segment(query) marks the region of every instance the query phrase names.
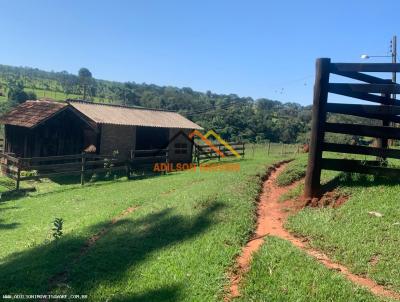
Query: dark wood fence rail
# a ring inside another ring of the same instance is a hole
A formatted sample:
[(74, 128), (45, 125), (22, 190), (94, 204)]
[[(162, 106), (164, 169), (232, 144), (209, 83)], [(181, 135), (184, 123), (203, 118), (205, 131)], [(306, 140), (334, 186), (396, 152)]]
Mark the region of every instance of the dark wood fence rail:
[(71, 155), (42, 157), (22, 158), (16, 158), (10, 154), (0, 153), (0, 163), (2, 174), (15, 180), (17, 191), (20, 187), (20, 181), (27, 180), (54, 177), (67, 175), (71, 176), (80, 174), (82, 186), (85, 182), (85, 176), (88, 174), (113, 172), (114, 171), (125, 171), (129, 179), (132, 171), (146, 167), (150, 167), (155, 163), (162, 162), (166, 162), (168, 158), (168, 150), (133, 150), (129, 159), (122, 159), (112, 155), (100, 155), (84, 153)]
[[(129, 159), (124, 159), (120, 158), (116, 155), (99, 155), (86, 153), (60, 156), (39, 157), (25, 158), (19, 158), (7, 153), (0, 153), (0, 165), (2, 173), (6, 176), (15, 180), (17, 191), (20, 187), (20, 181), (27, 180), (54, 177), (68, 175), (81, 175), (81, 184), (84, 185), (86, 175), (97, 173), (105, 173), (115, 171), (126, 171), (127, 178), (130, 178), (132, 171), (151, 167), (156, 163), (168, 162), (169, 149), (155, 149), (153, 150), (131, 150)], [(208, 160), (221, 157), (207, 146), (200, 146), (194, 149), (199, 163), (202, 160)], [(245, 154), (245, 143), (229, 143), (243, 158)], [(223, 144), (215, 146), (227, 157), (235, 155), (227, 148)]]
[[(390, 63), (385, 64), (379, 63), (366, 64), (352, 63), (331, 63), (330, 58), (322, 58), (317, 60), (313, 102), (312, 127), (308, 165), (305, 183), (305, 197), (319, 197), (321, 169), (400, 177), (400, 169), (386, 167), (383, 163), (386, 158), (400, 158), (400, 150), (388, 149), (388, 139), (400, 139), (400, 129), (392, 126), (391, 123), (400, 123), (400, 101), (395, 98), (395, 94), (400, 93), (400, 86), (389, 79), (382, 79), (362, 72), (400, 72), (400, 64)], [(325, 132), (337, 133), (372, 137), (377, 139), (377, 147), (372, 147), (330, 143), (324, 142)], [(327, 123), (327, 112), (351, 115), (381, 121), (379, 126), (339, 123)], [(368, 161), (322, 158), (323, 151), (330, 151), (351, 154), (373, 155), (378, 157), (378, 161)], [(328, 93), (337, 94), (379, 104), (380, 105), (368, 105), (328, 103)], [(329, 83), (330, 74), (334, 74), (360, 81), (365, 83)]]
[[(200, 145), (196, 144), (194, 148), (194, 159), (199, 165), (201, 161), (207, 161), (215, 159), (221, 160), (221, 155), (214, 151), (210, 146), (206, 145)], [(245, 143), (241, 142), (230, 142), (228, 143), (243, 159), (245, 155)], [(216, 144), (212, 145), (219, 150), (226, 157), (232, 157), (236, 155), (223, 144)]]

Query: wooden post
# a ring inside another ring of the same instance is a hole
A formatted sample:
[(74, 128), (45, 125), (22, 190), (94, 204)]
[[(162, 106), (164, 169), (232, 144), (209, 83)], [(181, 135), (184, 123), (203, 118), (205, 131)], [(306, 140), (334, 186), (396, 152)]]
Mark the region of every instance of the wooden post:
[(85, 152), (82, 153), (81, 168), (81, 185), (84, 185), (85, 183), (85, 170), (86, 156)]
[(252, 144), (252, 156), (254, 159), (255, 153), (255, 144)]
[(281, 155), (285, 154), (284, 153), (284, 145), (285, 144), (281, 143)]
[(17, 166), (16, 184), (16, 190), (18, 191), (20, 189), (20, 185), (21, 171), (21, 163), (20, 159), (18, 159)]
[[(389, 143), (388, 139), (384, 138), (377, 138), (377, 147), (380, 148), (384, 148), (384, 149), (388, 148)], [(385, 165), (387, 164), (386, 160), (388, 160), (384, 157), (377, 157), (376, 160), (383, 162), (381, 163)], [(387, 120), (382, 120), (382, 126), (390, 126), (390, 122)], [(386, 99), (389, 100), (391, 96), (390, 94), (382, 94), (382, 97), (388, 98)], [(386, 102), (389, 103), (389, 102), (390, 101)]]
[(307, 170), (305, 182), (305, 197), (309, 198), (318, 197), (320, 188), (321, 167), (322, 151), (322, 145), (324, 140), (325, 130), (324, 130), (326, 119), (326, 106), (328, 98), (328, 92), (330, 68), (330, 58), (321, 58), (316, 60), (316, 72), (314, 90), (311, 131), (310, 147)]
[(130, 162), (128, 158), (126, 161), (126, 172), (127, 180), (130, 180)]
[(267, 154), (269, 157), (270, 154), (271, 144), (270, 140), (268, 144), (268, 149)]
[(245, 155), (245, 143), (242, 143), (243, 149), (243, 154), (242, 159), (244, 159)]
[[(169, 150), (167, 147), (166, 152), (166, 160), (165, 160), (168, 166), (169, 160)], [(166, 169), (164, 174), (166, 175), (168, 173), (168, 169)]]
[(218, 151), (219, 149), (218, 157), (218, 161), (220, 161), (220, 157), (221, 147), (222, 146), (218, 145)]

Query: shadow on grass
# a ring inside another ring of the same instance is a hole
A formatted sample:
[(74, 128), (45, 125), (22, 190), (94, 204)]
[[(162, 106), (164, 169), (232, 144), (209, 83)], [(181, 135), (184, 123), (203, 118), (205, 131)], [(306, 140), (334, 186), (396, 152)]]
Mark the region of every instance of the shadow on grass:
[(379, 185), (392, 186), (400, 185), (399, 180), (382, 176), (377, 176), (362, 174), (341, 172), (335, 177), (330, 180), (326, 183), (321, 186), (320, 193), (322, 195), (339, 187), (349, 187), (353, 188), (360, 187), (371, 187)]
[[(0, 231), (2, 230), (6, 230), (13, 229), (19, 226), (21, 224), (17, 223), (6, 223), (8, 224), (3, 223), (4, 219), (0, 219)], [(19, 207), (14, 207), (14, 206), (12, 207), (4, 207), (0, 208), (0, 212), (8, 211), (9, 210), (16, 209)]]
[(180, 287), (175, 285), (176, 286), (170, 286), (154, 290), (150, 290), (145, 293), (129, 296), (118, 297), (114, 300), (116, 301), (125, 302), (147, 302), (145, 301), (151, 302), (155, 301), (160, 302), (173, 302), (178, 300), (179, 296)]
[(5, 224), (1, 222), (4, 220), (0, 219), (0, 231), (3, 230), (5, 230), (14, 229), (20, 225), (19, 223), (13, 223)]
[[(155, 251), (166, 248), (197, 236), (207, 230), (213, 223), (213, 214), (221, 209), (222, 204), (215, 202), (201, 210), (196, 216), (186, 216), (173, 214), (171, 210), (165, 210), (133, 220), (123, 219), (111, 226), (109, 223), (101, 223), (93, 226), (86, 231), (91, 234), (95, 234), (105, 227), (110, 227), (109, 231), (90, 248), (86, 252), (82, 252), (88, 238), (80, 236), (68, 235), (57, 241), (53, 241), (10, 256), (3, 260), (0, 264), (0, 294), (20, 293), (21, 294), (54, 292), (72, 294), (88, 294), (101, 286), (114, 285), (123, 288), (124, 284), (118, 284), (124, 276), (126, 271), (134, 269), (137, 265), (145, 261)], [(161, 283), (165, 286), (165, 275), (163, 281), (154, 280), (154, 284), (148, 286), (150, 291), (125, 299), (123, 291), (121, 295), (122, 301), (141, 301), (140, 298), (146, 298), (161, 301), (174, 301), (179, 290), (174, 283), (168, 288), (163, 287), (157, 288)], [(66, 272), (65, 277), (62, 281), (52, 282), (50, 280), (57, 280), (56, 276), (62, 275)], [(159, 294), (164, 299), (158, 299)], [(162, 266), (159, 271), (162, 275)], [(115, 295), (116, 301), (119, 295)]]
[(22, 188), (24, 189), (15, 190), (15, 189), (8, 191), (7, 191), (0, 193), (0, 203), (12, 200), (15, 200), (26, 197), (30, 192), (34, 192), (37, 190), (34, 188)]

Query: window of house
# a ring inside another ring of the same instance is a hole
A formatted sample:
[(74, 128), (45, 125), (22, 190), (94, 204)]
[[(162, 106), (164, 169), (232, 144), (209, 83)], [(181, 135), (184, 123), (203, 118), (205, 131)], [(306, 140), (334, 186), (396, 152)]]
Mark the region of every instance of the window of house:
[(175, 143), (175, 154), (187, 154), (188, 150), (187, 150), (188, 148), (187, 143)]

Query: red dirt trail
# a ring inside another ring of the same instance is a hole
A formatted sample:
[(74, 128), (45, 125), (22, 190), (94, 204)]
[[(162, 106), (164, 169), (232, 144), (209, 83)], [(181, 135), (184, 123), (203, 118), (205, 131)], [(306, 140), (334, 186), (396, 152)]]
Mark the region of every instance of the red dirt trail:
[(305, 238), (299, 238), (294, 236), (284, 228), (284, 224), (288, 216), (295, 213), (305, 206), (306, 201), (298, 201), (291, 200), (283, 202), (279, 201), (280, 196), (297, 186), (299, 182), (293, 184), (285, 187), (278, 187), (276, 184), (276, 178), (284, 169), (287, 164), (282, 164), (275, 168), (263, 185), (263, 189), (259, 199), (257, 214), (257, 227), (252, 239), (246, 244), (236, 262), (236, 269), (231, 275), (231, 282), (228, 295), (226, 297), (225, 301), (229, 301), (236, 297), (240, 297), (239, 285), (243, 276), (250, 268), (253, 253), (257, 251), (263, 243), (266, 236), (275, 236), (289, 241), (295, 246), (314, 258), (328, 268), (336, 271), (344, 276), (353, 283), (366, 288), (374, 294), (383, 297), (400, 300), (400, 294), (385, 288), (371, 279), (353, 274), (344, 266), (330, 260), (328, 256), (321, 252), (310, 247)]

